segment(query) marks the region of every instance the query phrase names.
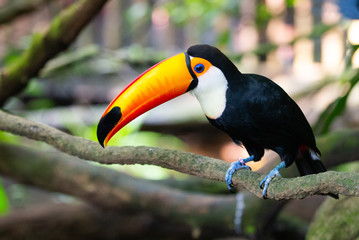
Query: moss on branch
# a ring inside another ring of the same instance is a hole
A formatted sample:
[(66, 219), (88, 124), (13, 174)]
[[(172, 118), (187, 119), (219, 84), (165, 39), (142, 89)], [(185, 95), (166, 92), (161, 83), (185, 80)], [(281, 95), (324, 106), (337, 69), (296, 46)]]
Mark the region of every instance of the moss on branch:
[(336, 200), (329, 199), (321, 206), (316, 215), (315, 220), (311, 224), (307, 235), (307, 239), (312, 240), (323, 239), (330, 240), (334, 240), (339, 239), (344, 240), (359, 239), (359, 232), (357, 224), (359, 220), (359, 198), (353, 197), (344, 197), (336, 201)]

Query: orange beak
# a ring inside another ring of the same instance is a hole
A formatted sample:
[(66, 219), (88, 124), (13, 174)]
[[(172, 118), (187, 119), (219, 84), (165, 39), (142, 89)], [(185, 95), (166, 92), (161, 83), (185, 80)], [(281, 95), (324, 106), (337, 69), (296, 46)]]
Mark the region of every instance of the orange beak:
[(190, 59), (187, 53), (180, 53), (157, 64), (146, 71), (142, 74), (123, 90), (109, 105), (102, 116), (98, 125), (97, 132), (98, 141), (103, 147), (107, 146), (108, 141), (122, 128), (132, 120), (153, 108), (178, 96), (183, 94), (197, 86), (198, 80), (191, 68), (191, 64)]

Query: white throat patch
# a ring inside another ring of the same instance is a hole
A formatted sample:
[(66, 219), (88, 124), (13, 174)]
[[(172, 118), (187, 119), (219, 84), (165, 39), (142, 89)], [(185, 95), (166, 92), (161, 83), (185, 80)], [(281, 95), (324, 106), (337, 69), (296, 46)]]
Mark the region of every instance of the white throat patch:
[(202, 75), (198, 78), (198, 85), (192, 91), (198, 100), (206, 116), (212, 119), (216, 119), (220, 117), (225, 109), (226, 101), (226, 93), (228, 86), (227, 80), (221, 70), (216, 67), (212, 66), (207, 70), (207, 72)]

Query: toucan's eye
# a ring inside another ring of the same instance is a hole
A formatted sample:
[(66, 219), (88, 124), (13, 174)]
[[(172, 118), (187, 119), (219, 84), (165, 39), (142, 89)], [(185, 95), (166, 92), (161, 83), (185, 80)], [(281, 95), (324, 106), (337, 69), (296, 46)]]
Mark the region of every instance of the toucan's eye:
[(204, 65), (200, 63), (201, 64), (197, 64), (194, 68), (194, 70), (198, 73), (202, 73), (203, 72), (205, 67), (204, 66)]

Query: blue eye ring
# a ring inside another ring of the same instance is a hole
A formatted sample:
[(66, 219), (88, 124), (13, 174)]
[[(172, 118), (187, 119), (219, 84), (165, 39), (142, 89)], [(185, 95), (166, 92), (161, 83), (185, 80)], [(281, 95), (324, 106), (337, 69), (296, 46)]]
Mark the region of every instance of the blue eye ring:
[(205, 68), (203, 64), (200, 63), (198, 64), (194, 67), (195, 72), (200, 73), (202, 73), (203, 72)]

